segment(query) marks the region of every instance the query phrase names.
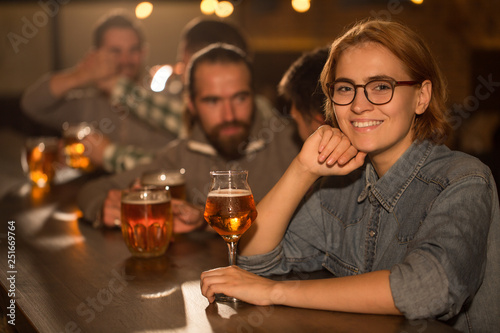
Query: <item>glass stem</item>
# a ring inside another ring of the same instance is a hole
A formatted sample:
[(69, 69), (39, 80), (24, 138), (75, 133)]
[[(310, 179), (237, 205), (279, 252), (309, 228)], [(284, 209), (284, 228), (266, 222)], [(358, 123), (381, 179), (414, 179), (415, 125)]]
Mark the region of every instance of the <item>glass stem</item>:
[(227, 242), (229, 257), (229, 266), (236, 265), (236, 259), (237, 245), (237, 241), (233, 241), (235, 242)]

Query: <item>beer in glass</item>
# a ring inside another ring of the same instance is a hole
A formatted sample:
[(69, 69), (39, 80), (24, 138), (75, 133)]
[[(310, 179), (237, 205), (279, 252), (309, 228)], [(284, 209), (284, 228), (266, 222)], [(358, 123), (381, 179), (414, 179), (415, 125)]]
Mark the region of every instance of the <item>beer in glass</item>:
[(227, 242), (237, 241), (241, 236), (251, 225), (255, 219), (257, 214), (254, 202), (253, 196), (250, 190), (226, 189), (222, 189), (209, 192), (206, 203), (204, 216), (209, 225)]
[[(236, 265), (236, 254), (237, 244), (240, 238), (257, 217), (257, 213), (252, 193), (247, 181), (248, 171), (238, 171), (231, 170), (227, 171), (214, 171), (210, 172), (211, 178), (210, 189), (208, 194), (204, 213), (204, 217), (207, 222), (226, 242), (228, 249), (230, 265)], [(238, 299), (222, 294), (215, 294), (216, 301), (227, 302), (238, 302)]]
[(91, 133), (93, 130), (91, 125), (85, 122), (76, 124), (72, 124), (65, 122), (63, 125), (64, 151), (65, 160), (67, 165), (72, 168), (87, 171), (91, 170), (92, 166), (89, 157), (85, 155), (85, 146), (81, 140)]
[(152, 186), (165, 188), (170, 191), (172, 198), (183, 200), (186, 200), (185, 170), (184, 168), (179, 170), (159, 170), (147, 172), (144, 173), (141, 178), (141, 185), (146, 186)]
[(170, 194), (168, 190), (149, 187), (141, 187), (141, 188), (122, 190), (121, 209), (121, 223), (122, 233), (126, 244), (133, 256), (138, 257), (156, 257), (164, 254), (169, 245), (173, 227)]
[(59, 139), (55, 137), (37, 137), (35, 138), (28, 138), (26, 142), (26, 159), (28, 170), (28, 174), (31, 181), (37, 187), (43, 188), (49, 185), (53, 180), (55, 173), (55, 164), (58, 158), (58, 147)]

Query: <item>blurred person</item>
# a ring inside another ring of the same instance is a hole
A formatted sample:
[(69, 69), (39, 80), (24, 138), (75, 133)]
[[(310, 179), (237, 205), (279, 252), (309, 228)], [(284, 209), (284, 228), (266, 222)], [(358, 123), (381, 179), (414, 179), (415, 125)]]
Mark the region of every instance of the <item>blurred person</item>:
[(287, 70), (283, 76), (278, 86), (278, 92), (284, 99), (288, 105), (290, 115), (296, 123), (299, 136), (304, 142), (320, 126), (325, 124), (325, 118), (323, 110), (326, 98), (319, 83), (320, 75), (328, 57), (329, 47), (323, 47), (305, 53), (298, 58)]
[(135, 85), (133, 81), (126, 77), (122, 77), (113, 88), (111, 95), (113, 102), (125, 108), (153, 126), (163, 128), (178, 135), (182, 128), (182, 115), (186, 107), (184, 96), (184, 74), (186, 66), (194, 53), (213, 43), (224, 43), (236, 46), (248, 54), (248, 46), (245, 36), (236, 26), (228, 22), (203, 18), (195, 18), (185, 26), (181, 34), (177, 52), (177, 63), (173, 66), (173, 71), (167, 80), (164, 89), (158, 94), (149, 89)]
[[(335, 41), (321, 76), (321, 86), (327, 95), (326, 114), (339, 128), (323, 126), (307, 139), (301, 151), (276, 185), (258, 204), (258, 218), (241, 239), (238, 265), (210, 270), (201, 274), (201, 292), (213, 303), (215, 293), (222, 293), (252, 304), (263, 305), (275, 304), (325, 310), (375, 314), (403, 315), (409, 319), (438, 319), (463, 332), (495, 332), (500, 326), (500, 211), (495, 181), (489, 168), (472, 156), (447, 148), (444, 143), (451, 129), (445, 104), (446, 92), (442, 74), (424, 41), (406, 26), (393, 22), (368, 20), (358, 23)], [(298, 272), (302, 275), (323, 269), (331, 273), (332, 278), (296, 281), (276, 281), (263, 277)]]
[[(173, 71), (166, 81), (163, 91), (155, 92), (148, 88), (137, 85), (127, 77), (121, 77), (113, 86), (111, 93), (112, 103), (141, 119), (158, 130), (164, 130), (177, 136), (181, 134), (183, 118), (185, 113), (186, 103), (184, 96), (184, 74), (186, 66), (193, 54), (212, 43), (224, 43), (236, 46), (248, 54), (248, 43), (242, 31), (234, 25), (226, 21), (202, 18), (195, 18), (188, 23), (182, 31), (178, 49), (178, 62), (172, 66)], [(134, 159), (144, 159), (142, 150), (134, 151), (131, 146), (121, 150), (111, 145), (107, 146), (110, 142), (103, 140), (100, 148), (94, 150), (90, 156), (93, 162), (109, 171), (121, 171), (133, 168), (138, 163), (133, 163)], [(256, 100), (264, 116), (273, 116), (272, 107), (268, 101), (257, 95)], [(156, 80), (153, 72), (152, 74), (153, 80)], [(102, 156), (110, 156), (104, 160)]]
[[(93, 33), (92, 48), (76, 66), (59, 72), (46, 74), (26, 90), (21, 99), (21, 105), (24, 112), (34, 120), (62, 132), (62, 125), (66, 122), (71, 123), (88, 122), (96, 129), (92, 150), (97, 151), (102, 139), (122, 147), (125, 151), (127, 146), (132, 145), (148, 152), (163, 146), (175, 138), (175, 134), (156, 129), (132, 116), (124, 109), (112, 104), (109, 93), (119, 77), (125, 77), (137, 87), (144, 75), (143, 71), (146, 48), (143, 32), (138, 24), (121, 11), (112, 11), (98, 21)], [(150, 156), (141, 152), (139, 157), (150, 161)]]
[(188, 101), (187, 105), (190, 121), (186, 123), (188, 136), (171, 143), (157, 153), (155, 161), (87, 184), (78, 194), (78, 203), (86, 219), (92, 221), (101, 216), (105, 226), (119, 225), (120, 211), (120, 190), (128, 187), (145, 172), (160, 169), (185, 169), (187, 196), (187, 202), (173, 200), (174, 222), (174, 232), (185, 232), (207, 225), (202, 216), (210, 179), (209, 171), (214, 170), (243, 169), (249, 171), (249, 182), (256, 200), (260, 199), (281, 176), (286, 167), (298, 152), (298, 146), (293, 139), (295, 132), (291, 123), (276, 113), (274, 117), (264, 117), (259, 107), (255, 104), (252, 67), (245, 53), (236, 47), (226, 44), (212, 44), (194, 55), (187, 72), (187, 88)]

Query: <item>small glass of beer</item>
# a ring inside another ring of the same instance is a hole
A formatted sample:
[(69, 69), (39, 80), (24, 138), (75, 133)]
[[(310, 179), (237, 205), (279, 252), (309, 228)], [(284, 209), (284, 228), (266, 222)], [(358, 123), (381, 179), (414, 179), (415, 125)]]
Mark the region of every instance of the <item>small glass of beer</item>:
[(85, 154), (85, 145), (80, 141), (93, 131), (91, 124), (85, 122), (73, 124), (66, 122), (63, 125), (64, 151), (65, 160), (67, 165), (72, 168), (88, 171), (92, 168), (90, 160)]
[[(251, 190), (247, 181), (248, 175), (248, 171), (231, 171), (210, 171), (211, 179), (210, 189), (208, 194), (204, 213), (204, 217), (207, 222), (225, 241), (228, 247), (229, 257), (229, 265), (236, 265), (236, 256), (237, 244), (240, 238), (243, 234), (251, 225), (257, 216), (257, 212)], [(236, 302), (240, 300), (221, 294), (216, 294), (216, 301), (229, 302)]]
[(154, 171), (146, 172), (141, 176), (141, 185), (146, 186), (153, 186), (158, 187), (165, 188), (170, 191), (172, 198), (182, 200), (186, 200), (185, 170), (183, 167), (182, 169), (178, 170), (158, 170)]
[(122, 191), (121, 206), (121, 226), (122, 232), (125, 242), (131, 253), (135, 257), (149, 258), (163, 255), (168, 247), (171, 239), (173, 225), (170, 193), (168, 190), (151, 187), (141, 187), (139, 188), (127, 189)]
[(32, 138), (28, 138), (26, 142), (26, 159), (29, 178), (34, 185), (40, 188), (43, 188), (50, 185), (55, 175), (55, 164), (58, 159), (58, 153), (59, 139), (56, 137), (34, 137)]

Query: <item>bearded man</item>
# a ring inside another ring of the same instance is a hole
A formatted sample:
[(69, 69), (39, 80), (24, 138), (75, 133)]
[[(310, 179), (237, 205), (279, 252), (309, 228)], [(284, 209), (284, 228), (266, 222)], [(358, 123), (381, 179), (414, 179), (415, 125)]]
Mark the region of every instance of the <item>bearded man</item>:
[(295, 129), (292, 123), (278, 114), (262, 113), (255, 105), (252, 66), (245, 53), (236, 47), (226, 44), (212, 44), (194, 55), (188, 67), (186, 79), (188, 99), (187, 104), (188, 109), (186, 123), (187, 137), (176, 140), (157, 152), (155, 161), (150, 164), (139, 166), (135, 169), (97, 180), (86, 185), (79, 194), (78, 203), (84, 214), (84, 218), (94, 222), (99, 216), (104, 225), (109, 226), (118, 225), (120, 216), (120, 190), (128, 187), (145, 172), (161, 169), (185, 169), (187, 202), (173, 199), (174, 225), (174, 232), (187, 232), (204, 225), (202, 214), (208, 191), (210, 178), (209, 171), (216, 170), (240, 169), (249, 171), (249, 181), (255, 200), (259, 201), (279, 179), (299, 150), (295, 137)]

